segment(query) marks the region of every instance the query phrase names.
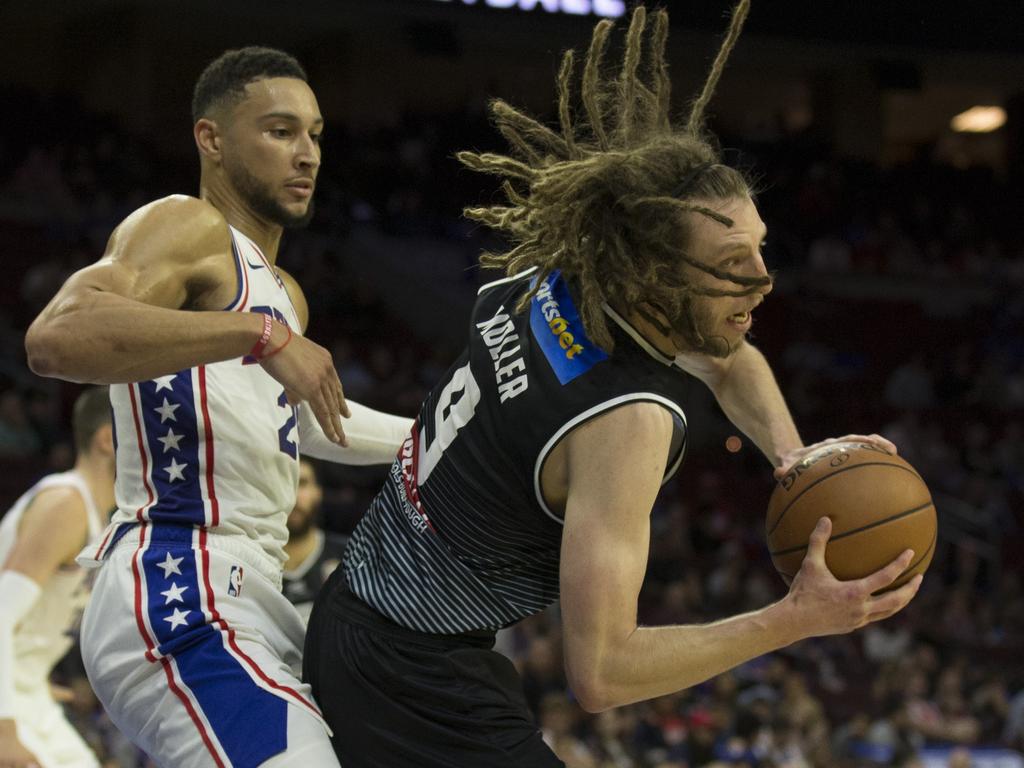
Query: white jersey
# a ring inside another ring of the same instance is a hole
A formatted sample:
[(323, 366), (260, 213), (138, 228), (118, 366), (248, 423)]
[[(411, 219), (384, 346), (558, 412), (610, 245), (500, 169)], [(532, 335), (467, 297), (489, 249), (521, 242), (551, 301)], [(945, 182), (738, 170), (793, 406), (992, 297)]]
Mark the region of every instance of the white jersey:
[[(83, 609), (89, 597), (90, 585), (87, 572), (75, 565), (62, 565), (45, 584), (36, 601), (14, 630), (15, 689), (23, 691), (45, 688), (50, 672), (74, 643)], [(88, 534), (90, 541), (97, 539), (104, 528), (103, 521), (84, 478), (78, 472), (70, 471), (44, 477), (19, 498), (0, 523), (0, 565), (6, 561), (16, 542), (21, 521), (26, 509), (39, 493), (52, 488), (71, 487), (78, 491), (84, 502), (88, 519)]]
[[(287, 539), (286, 517), (293, 504), (298, 481), (298, 449), (297, 410), (287, 403), (283, 387), (249, 356), (196, 367), (148, 381), (110, 386), (116, 445), (116, 513), (99, 546), (82, 553), (79, 563), (96, 565), (130, 524), (147, 522), (199, 527), (209, 532), (250, 540), (278, 563), (284, 563), (283, 546)], [(283, 283), (256, 244), (235, 228), (230, 227), (238, 284), (237, 296), (225, 311), (266, 313), (300, 334), (300, 323)]]

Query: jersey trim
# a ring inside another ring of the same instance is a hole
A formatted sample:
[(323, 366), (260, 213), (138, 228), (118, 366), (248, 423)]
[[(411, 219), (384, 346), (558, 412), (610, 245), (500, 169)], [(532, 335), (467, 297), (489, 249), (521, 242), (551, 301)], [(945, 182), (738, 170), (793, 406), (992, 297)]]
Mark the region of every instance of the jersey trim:
[(496, 280), (485, 284), (480, 287), (477, 292), (478, 297), (486, 290), (488, 290), (496, 286), (512, 282), (533, 274), (538, 270), (538, 267), (532, 267), (515, 275)]
[(206, 366), (201, 365), (196, 368), (199, 383), (201, 411), (203, 422), (203, 438), (205, 446), (206, 491), (210, 509), (210, 525), (216, 528), (219, 524), (219, 504), (215, 489), (214, 450), (214, 435), (209, 411), (206, 384)]
[(145, 512), (154, 504), (155, 496), (149, 477), (149, 459), (145, 441), (143, 437), (138, 403), (135, 391), (139, 384), (127, 384), (130, 397), (133, 417), (141, 461), (141, 470), (143, 483), (147, 493), (147, 502), (136, 510), (136, 518), (141, 523), (145, 518)]
[(655, 347), (627, 320), (605, 302), (602, 307), (605, 311), (621, 329), (625, 332), (651, 357), (657, 361), (667, 366), (671, 367), (675, 366), (674, 359), (667, 356), (662, 353)]
[(244, 308), (248, 299), (249, 289), (247, 272), (242, 263), (242, 256), (236, 242), (234, 232), (229, 225), (229, 233), (231, 237), (231, 244), (233, 256), (235, 263), (236, 276), (238, 285), (234, 299), (224, 308), (224, 311), (236, 311)]
[[(592, 407), (565, 423), (547, 442), (537, 457), (534, 472), (534, 488), (537, 501), (543, 511), (557, 523), (564, 524), (564, 519), (550, 510), (543, 497), (541, 486), (541, 472), (546, 458), (563, 437), (579, 425), (596, 416), (624, 404), (634, 402), (654, 402), (663, 406), (680, 419), (685, 433), (687, 423), (685, 415), (681, 408), (671, 400), (655, 393), (641, 392), (616, 397)], [(665, 473), (662, 485), (674, 475), (678, 468), (685, 452), (685, 434), (677, 455)]]

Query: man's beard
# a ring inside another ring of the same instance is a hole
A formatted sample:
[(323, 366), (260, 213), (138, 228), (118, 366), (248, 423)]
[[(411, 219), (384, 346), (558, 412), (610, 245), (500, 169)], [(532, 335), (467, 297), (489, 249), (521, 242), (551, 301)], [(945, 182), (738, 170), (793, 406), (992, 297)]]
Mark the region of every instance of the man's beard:
[(294, 515), (290, 515), (287, 521), (287, 526), (290, 537), (297, 537), (305, 535), (314, 527), (316, 515), (314, 512), (308, 512), (297, 520)]
[(684, 317), (677, 320), (673, 323), (673, 329), (683, 337), (691, 351), (717, 358), (725, 358), (734, 352), (739, 343), (734, 347), (725, 336), (714, 335), (715, 318), (711, 312), (697, 301), (689, 299), (684, 306)]
[(232, 183), (244, 201), (259, 217), (285, 228), (302, 228), (308, 225), (314, 214), (314, 203), (311, 197), (304, 213), (297, 215), (291, 213), (272, 196), (267, 185), (255, 176), (242, 164), (226, 163), (225, 167)]

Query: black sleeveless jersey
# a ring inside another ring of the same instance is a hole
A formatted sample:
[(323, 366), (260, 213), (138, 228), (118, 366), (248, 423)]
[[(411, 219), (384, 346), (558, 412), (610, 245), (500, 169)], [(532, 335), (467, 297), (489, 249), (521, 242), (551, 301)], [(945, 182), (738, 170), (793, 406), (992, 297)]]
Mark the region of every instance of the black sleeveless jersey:
[(471, 317), (468, 347), (424, 402), (419, 415), (381, 491), (353, 533), (343, 561), (349, 588), (371, 607), (400, 625), (430, 633), (452, 634), (484, 629), (497, 629), (542, 610), (558, 598), (562, 519), (546, 505), (540, 490), (541, 469), (547, 456), (563, 437), (586, 420), (627, 402), (657, 401), (674, 415), (678, 429), (666, 470), (666, 481), (680, 464), (685, 444), (684, 404), (691, 387), (701, 385), (646, 342), (622, 317), (607, 307), (616, 338), (615, 352), (609, 356), (586, 337), (568, 283), (556, 272), (547, 278), (526, 312), (516, 313), (513, 307), (538, 277), (533, 271), (482, 287)]
[(304, 620), (308, 620), (315, 599), (321, 587), (341, 561), (347, 541), (347, 536), (318, 530), (319, 541), (316, 548), (301, 565), (293, 569), (285, 569), (282, 574), (282, 593), (297, 609)]

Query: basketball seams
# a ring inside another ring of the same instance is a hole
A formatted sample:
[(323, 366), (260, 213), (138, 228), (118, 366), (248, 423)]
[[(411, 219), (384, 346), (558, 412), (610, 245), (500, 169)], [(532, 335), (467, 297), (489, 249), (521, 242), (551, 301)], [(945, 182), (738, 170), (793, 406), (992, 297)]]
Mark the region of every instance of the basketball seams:
[[(899, 580), (904, 579), (908, 576), (918, 575), (914, 571), (921, 563), (929, 560), (937, 542), (937, 531), (933, 536), (931, 542), (923, 555), (915, 561), (911, 563), (889, 588), (891, 589), (900, 586)], [(791, 574), (782, 570), (778, 570), (779, 575), (789, 584), (795, 578), (796, 573)]]
[(924, 481), (916, 471), (908, 465), (899, 464), (890, 462), (863, 462), (837, 469), (822, 477), (816, 479), (789, 501), (777, 518), (772, 526), (767, 531), (766, 535), (770, 536), (777, 528), (791, 507), (805, 494), (813, 488), (824, 481), (846, 472), (863, 467), (876, 466), (890, 467), (908, 472), (924, 483)]
[[(917, 513), (934, 507), (934, 503), (930, 500), (926, 503), (891, 516), (833, 536), (828, 541), (836, 541), (861, 532), (889, 523), (905, 518)], [(804, 544), (769, 553), (773, 557), (780, 557), (806, 549), (808, 545)]]

